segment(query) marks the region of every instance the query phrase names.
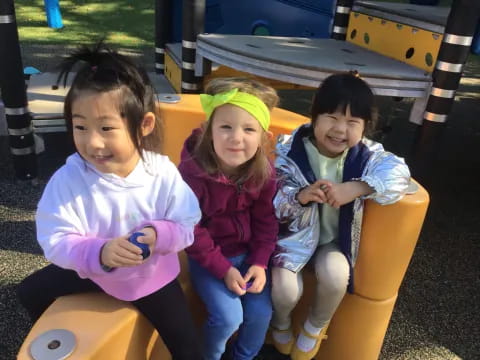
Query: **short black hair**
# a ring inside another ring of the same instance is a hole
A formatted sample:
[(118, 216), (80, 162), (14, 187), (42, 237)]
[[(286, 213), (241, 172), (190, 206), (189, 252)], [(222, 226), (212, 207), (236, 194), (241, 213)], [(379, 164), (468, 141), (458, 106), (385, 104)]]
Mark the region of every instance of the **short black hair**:
[[(81, 46), (59, 64), (60, 72), (57, 82), (63, 81), (65, 87), (67, 78), (74, 68), (78, 68), (64, 102), (64, 116), (69, 134), (72, 136), (72, 104), (78, 97), (87, 92), (102, 93), (112, 91), (118, 91), (119, 111), (122, 117), (126, 118), (131, 139), (135, 147), (142, 157), (142, 149), (160, 152), (162, 141), (162, 126), (156, 110), (155, 91), (151, 82), (146, 72), (129, 58), (116, 52), (101, 41), (92, 46)], [(155, 129), (143, 140), (141, 136), (141, 126), (144, 115), (148, 112), (153, 112), (156, 117)]]
[(318, 115), (340, 111), (345, 114), (348, 106), (350, 107), (350, 112), (352, 116), (362, 118), (365, 122), (365, 133), (368, 134), (374, 129), (376, 120), (376, 111), (374, 94), (366, 82), (353, 73), (341, 73), (332, 75), (326, 78), (316, 91), (313, 100), (311, 110), (311, 117), (312, 129), (314, 126)]

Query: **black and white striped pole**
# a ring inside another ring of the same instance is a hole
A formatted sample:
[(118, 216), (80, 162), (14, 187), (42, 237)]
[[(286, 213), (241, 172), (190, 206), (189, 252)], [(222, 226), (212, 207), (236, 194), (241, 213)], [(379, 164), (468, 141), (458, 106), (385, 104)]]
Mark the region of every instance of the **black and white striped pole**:
[(17, 28), (16, 24), (14, 4), (13, 0), (0, 0), (0, 86), (4, 104), (9, 136), (10, 151), (12, 155), (16, 178), (20, 180), (34, 180), (37, 176), (37, 166), (33, 132), (31, 124), (31, 116), (28, 109), (28, 104)]
[(183, 0), (182, 17), (182, 52), (181, 93), (199, 93), (201, 90), (201, 86), (202, 78), (195, 76), (196, 40), (198, 35), (204, 31), (205, 11), (206, 0)]
[(415, 167), (420, 173), (429, 162), (436, 151), (437, 143), (442, 132), (449, 113), (454, 102), (455, 94), (460, 82), (464, 66), (467, 59), (480, 14), (480, 2), (476, 0), (455, 0), (452, 5), (446, 25), (436, 64), (432, 76), (432, 87), (427, 102), (422, 125), (417, 140), (414, 158)]
[(156, 33), (155, 42), (155, 72), (158, 74), (163, 74), (165, 67), (164, 61), (165, 55), (165, 48), (167, 43), (171, 41), (172, 25), (172, 0), (155, 0), (155, 35)]
[(336, 6), (331, 37), (332, 38), (338, 40), (345, 40), (346, 38), (350, 12), (352, 11), (353, 0), (338, 0)]

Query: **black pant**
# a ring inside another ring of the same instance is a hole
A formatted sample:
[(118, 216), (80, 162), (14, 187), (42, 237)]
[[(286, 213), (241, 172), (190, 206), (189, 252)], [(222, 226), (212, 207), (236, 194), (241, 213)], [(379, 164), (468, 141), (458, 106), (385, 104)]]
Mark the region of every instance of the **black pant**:
[[(149, 320), (156, 329), (172, 355), (173, 360), (197, 360), (201, 359), (198, 336), (183, 292), (176, 279), (155, 292), (131, 303)], [(41, 269), (24, 279), (18, 288), (18, 295), (21, 303), (28, 311), (33, 321), (37, 320), (46, 309), (60, 296), (78, 293), (104, 291), (90, 279), (81, 279), (75, 271), (64, 269), (52, 264)]]

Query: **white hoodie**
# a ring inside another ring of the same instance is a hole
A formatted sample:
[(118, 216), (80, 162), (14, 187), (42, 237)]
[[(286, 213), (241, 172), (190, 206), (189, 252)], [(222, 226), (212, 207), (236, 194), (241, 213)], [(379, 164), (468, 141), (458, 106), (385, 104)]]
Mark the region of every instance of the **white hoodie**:
[[(144, 160), (140, 160), (134, 170), (125, 178), (97, 171), (94, 166), (82, 159), (77, 153), (69, 157), (66, 162), (52, 177), (45, 188), (36, 213), (37, 239), (47, 259), (60, 267), (74, 270), (83, 278), (88, 278), (95, 282), (107, 293), (122, 300), (132, 301), (153, 293), (176, 278), (180, 270), (177, 252), (192, 244), (193, 240), (193, 229), (201, 216), (197, 199), (192, 191), (182, 178), (174, 164), (165, 156), (149, 152), (143, 152)], [(139, 266), (117, 268), (110, 272), (103, 271), (100, 262), (100, 249), (110, 239), (129, 234), (147, 225), (153, 226), (157, 234), (156, 246), (152, 254)]]

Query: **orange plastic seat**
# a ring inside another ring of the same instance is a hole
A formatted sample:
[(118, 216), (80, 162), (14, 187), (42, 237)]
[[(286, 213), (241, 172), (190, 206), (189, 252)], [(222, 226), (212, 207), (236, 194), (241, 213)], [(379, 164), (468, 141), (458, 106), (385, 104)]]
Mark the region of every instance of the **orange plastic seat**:
[[(378, 357), (400, 286), (412, 255), (423, 223), (429, 201), (428, 193), (420, 186), (415, 194), (406, 196), (394, 205), (382, 206), (370, 201), (366, 203), (361, 244), (355, 270), (356, 294), (347, 294), (332, 319), (328, 332), (328, 340), (324, 341), (315, 359), (330, 360), (372, 360)], [(115, 359), (138, 360), (171, 360), (169, 352), (150, 324), (132, 305), (112, 298), (104, 294), (93, 293), (67, 296), (57, 299), (36, 323), (24, 341), (18, 355), (19, 360), (33, 359), (29, 353), (32, 340), (52, 329), (67, 329), (75, 335), (76, 346), (68, 360), (94, 360)], [(200, 126), (204, 119), (198, 96), (181, 94), (181, 101), (175, 104), (160, 103), (159, 108), (165, 123), (165, 140), (164, 151), (177, 165), (184, 141), (193, 128)], [(272, 113), (271, 131), (276, 135), (284, 133), (288, 134), (299, 125), (308, 121), (306, 117), (281, 109), (275, 109)], [(179, 279), (195, 318), (199, 323), (205, 316), (205, 311), (201, 301), (195, 293), (189, 279), (186, 257), (183, 251), (180, 256), (182, 270)], [(314, 285), (314, 275), (305, 270), (305, 293), (294, 312), (294, 321), (298, 326), (305, 318)]]

